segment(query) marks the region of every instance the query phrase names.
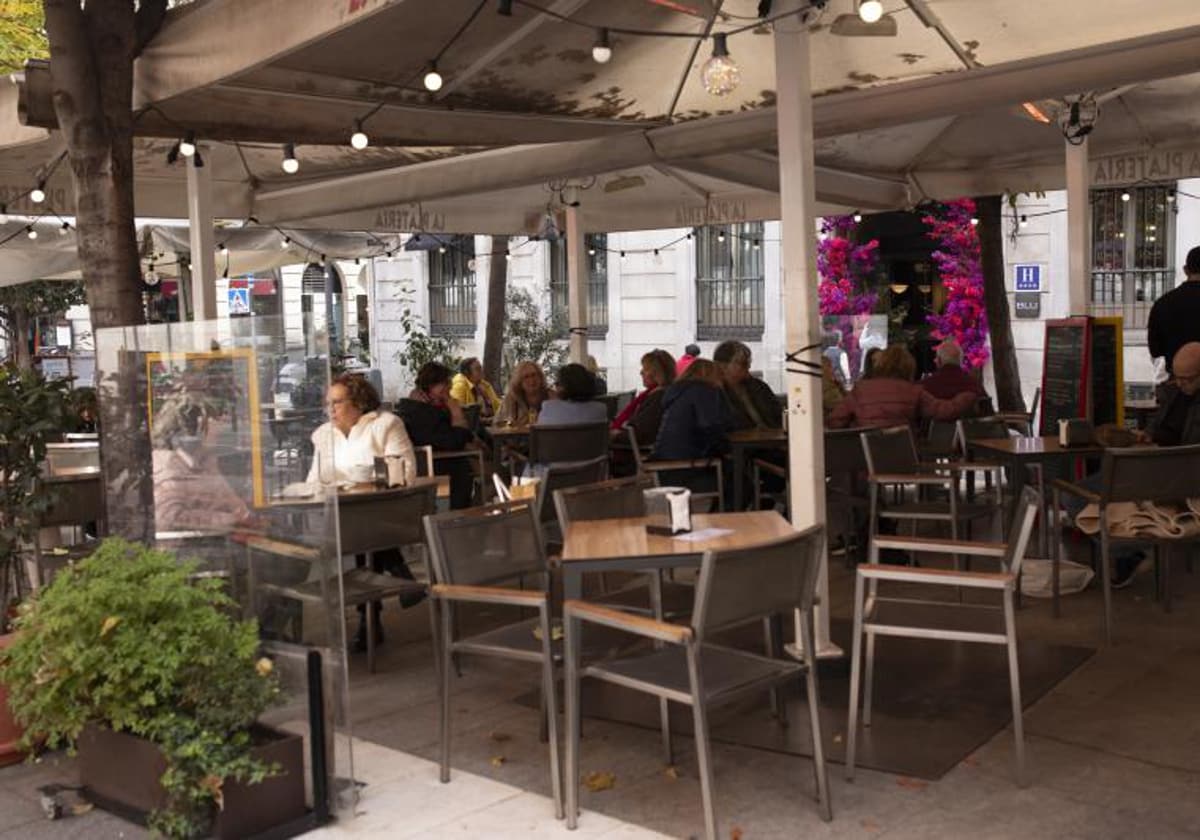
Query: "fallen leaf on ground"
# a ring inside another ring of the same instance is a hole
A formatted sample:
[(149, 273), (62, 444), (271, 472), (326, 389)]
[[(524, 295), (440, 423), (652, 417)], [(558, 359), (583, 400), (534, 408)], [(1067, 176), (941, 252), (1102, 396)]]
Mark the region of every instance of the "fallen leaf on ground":
[(505, 757), (501, 755), (491, 756), (490, 762), (493, 767), (499, 767), (503, 765), (506, 761)]
[(678, 768), (672, 765), (665, 768), (663, 772), (666, 777), (672, 780), (678, 780), (680, 775)]
[(616, 778), (615, 774), (607, 771), (596, 771), (585, 775), (583, 781), (584, 786), (591, 792), (598, 792), (611, 789), (615, 786)]
[(71, 812), (73, 816), (80, 816), (93, 810), (94, 806), (92, 802), (81, 802), (71, 805)]
[(928, 787), (928, 783), (924, 781), (907, 777), (899, 777), (896, 782), (898, 786), (913, 790), (923, 790)]
[(734, 827), (731, 831), (730, 836), (730, 840), (742, 840), (743, 835), (743, 831), (738, 827)]
[(861, 827), (868, 831), (875, 832), (880, 831), (882, 827), (875, 821), (871, 819), (865, 819), (861, 821)]
[(501, 731), (492, 731), (489, 735), (490, 740), (497, 743), (502, 743), (510, 741), (513, 737), (509, 734)]
[[(561, 641), (564, 637), (564, 630), (562, 625), (558, 624), (551, 625), (551, 641)], [(542, 640), (543, 636), (540, 626), (535, 626), (532, 631), (535, 639)]]

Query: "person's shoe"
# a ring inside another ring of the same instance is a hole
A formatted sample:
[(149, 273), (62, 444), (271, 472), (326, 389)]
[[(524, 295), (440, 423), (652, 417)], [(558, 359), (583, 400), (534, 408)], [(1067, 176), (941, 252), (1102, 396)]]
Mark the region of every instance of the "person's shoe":
[(1142, 571), (1148, 560), (1144, 553), (1139, 552), (1135, 554), (1116, 558), (1115, 568), (1110, 579), (1110, 585), (1112, 589), (1120, 589), (1128, 587), (1137, 575)]
[[(366, 652), (367, 648), (367, 624), (365, 616), (361, 616), (355, 633), (350, 644), (350, 648), (352, 652), (359, 653)], [(376, 615), (374, 641), (375, 646), (381, 645), (384, 641), (380, 611), (376, 610)]]

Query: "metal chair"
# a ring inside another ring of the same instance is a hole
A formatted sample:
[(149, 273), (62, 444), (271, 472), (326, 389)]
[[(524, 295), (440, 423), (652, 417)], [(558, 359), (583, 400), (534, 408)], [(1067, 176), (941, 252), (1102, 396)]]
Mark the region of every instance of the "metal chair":
[[(724, 470), (722, 459), (716, 456), (689, 460), (654, 460), (647, 457), (645, 451), (640, 447), (635, 430), (628, 426), (626, 430), (635, 460), (638, 473), (651, 473), (657, 476), (660, 484), (681, 483), (686, 486), (689, 479), (694, 484), (698, 484), (693, 478), (679, 479), (679, 473), (685, 473), (689, 476), (694, 476), (698, 473), (712, 471), (715, 489), (692, 489), (693, 502), (706, 500), (710, 503), (714, 502), (718, 511), (724, 509), (723, 485)], [(667, 482), (663, 481), (662, 473), (674, 473)]]
[[(936, 470), (920, 464), (911, 429), (905, 426), (862, 432), (861, 439), (867, 467), (870, 497), (870, 540), (872, 549), (879, 534), (878, 525), (880, 518), (897, 522), (905, 520), (915, 524), (922, 521), (948, 523), (952, 540), (958, 539), (960, 522), (969, 524), (973, 519), (993, 516), (999, 509), (998, 503), (985, 505), (959, 501), (958, 480), (962, 471), (1000, 470), (999, 466), (959, 463), (937, 465)], [(943, 489), (947, 496), (946, 501), (921, 498), (921, 490)], [(905, 494), (908, 485), (916, 486), (917, 498), (908, 501)], [(955, 555), (955, 569), (961, 569), (961, 556)], [(886, 498), (888, 489), (892, 490), (892, 500)]]
[(1041, 390), (1039, 386), (1035, 390), (1028, 412), (1013, 411), (1009, 412), (1000, 412), (992, 415), (1023, 436), (1033, 436), (1035, 431), (1039, 427), (1035, 424), (1041, 397)]
[[(104, 489), (100, 473), (90, 475), (48, 476), (40, 479), (51, 503), (37, 518), (37, 528), (70, 526), (78, 528), (93, 522), (97, 524), (98, 534), (103, 534), (106, 514), (104, 503)], [(65, 559), (56, 555), (54, 560), (48, 561), (42, 550), (40, 536), (34, 536), (33, 545), (35, 586), (39, 588), (49, 583), (53, 575), (70, 559), (75, 559), (81, 551), (90, 551), (94, 546), (86, 545), (69, 553)]]
[[(1147, 503), (1170, 503), (1200, 497), (1200, 444), (1180, 447), (1107, 449), (1102, 459), (1099, 493), (1065, 480), (1053, 481), (1053, 510), (1059, 510), (1062, 494), (1066, 493), (1096, 504), (1099, 509), (1100, 576), (1104, 602), (1104, 628), (1106, 644), (1112, 645), (1112, 599), (1110, 550), (1113, 544), (1142, 544), (1154, 547), (1160, 593), (1166, 610), (1170, 611), (1169, 566), (1171, 547), (1200, 544), (1200, 535), (1174, 537), (1140, 533), (1134, 537), (1119, 537), (1110, 533), (1110, 505), (1123, 502)], [(1058, 602), (1058, 581), (1062, 540), (1055, 540), (1052, 558), (1053, 591), (1056, 610)]]
[(556, 491), (605, 481), (608, 477), (609, 461), (607, 455), (601, 455), (588, 460), (570, 463), (551, 463), (544, 470), (537, 488), (537, 494), (535, 500), (535, 510), (538, 520), (555, 538), (556, 543), (562, 543), (561, 521), (556, 521), (557, 504), (547, 504), (547, 500), (552, 500)]
[[(840, 531), (846, 548), (846, 561), (851, 562), (865, 560), (865, 533), (861, 530), (870, 509), (870, 497), (866, 483), (867, 465), (861, 438), (863, 427), (837, 430), (826, 430), (824, 434), (824, 456), (828, 515), (827, 529), (831, 538)], [(832, 525), (838, 521), (843, 523), (840, 528)]]
[[(1003, 464), (994, 460), (980, 459), (973, 443), (982, 440), (1003, 440), (1012, 436), (1009, 424), (997, 415), (987, 417), (959, 419), (955, 424), (955, 447), (962, 462), (969, 462), (979, 464), (984, 475), (985, 489), (991, 491), (994, 478), (996, 482), (995, 491), (998, 497), (1003, 491), (998, 478), (1003, 475)], [(965, 474), (968, 498), (973, 500), (975, 496), (975, 482), (976, 470), (968, 470)], [(1033, 465), (1036, 470), (1039, 494), (1044, 495), (1040, 469), (1040, 465)]]
[[(634, 615), (597, 604), (572, 599), (564, 604), (566, 646), (567, 800), (568, 828), (576, 828), (578, 813), (580, 696), (580, 678), (590, 677), (692, 707), (707, 838), (715, 840), (717, 833), (707, 715), (709, 708), (766, 690), (801, 676), (805, 677), (813, 745), (817, 795), (825, 821), (832, 817), (820, 727), (812, 611), (823, 533), (819, 525), (785, 538), (740, 551), (706, 552), (702, 561), (690, 625), (674, 624)], [(787, 613), (799, 609), (804, 661), (759, 655), (710, 643), (706, 637), (712, 632)], [(657, 642), (662, 646), (581, 666), (580, 649), (584, 624), (614, 629)]]
[[(624, 478), (613, 479), (597, 483), (555, 490), (553, 496), (559, 523), (564, 534), (572, 522), (646, 516), (644, 491), (657, 486), (656, 476), (651, 473)], [(694, 601), (695, 589), (691, 584), (664, 579), (660, 570), (649, 575), (650, 586), (631, 586), (609, 593), (606, 585), (599, 602), (639, 614), (670, 618), (689, 615)]]
[(528, 460), (533, 463), (546, 464), (561, 462), (578, 462), (608, 455), (610, 435), (607, 423), (588, 423), (564, 425), (534, 425), (530, 427)]
[[(439, 679), (440, 780), (448, 783), (450, 776), (450, 681), (453, 657), (462, 654), (490, 656), (540, 665), (542, 706), (548, 732), (552, 788), (556, 817), (563, 818), (563, 805), (557, 731), (558, 724), (554, 677), (556, 654), (550, 619), (550, 584), (541, 532), (532, 506), (524, 503), (506, 503), (428, 516), (423, 521), (431, 553), (433, 578), (431, 615)], [(468, 636), (459, 636), (454, 611), (461, 604), (508, 605), (537, 611), (536, 618), (516, 622)], [(525, 589), (513, 584), (529, 576), (541, 576), (545, 583), (538, 589)]]
[[(889, 636), (1005, 645), (1007, 649), (1014, 732), (1016, 740), (1016, 775), (1019, 786), (1025, 786), (1023, 726), (1014, 612), (1020, 569), (1040, 502), (1036, 493), (1028, 486), (1022, 494), (1007, 544), (899, 537), (879, 537), (871, 546), (871, 563), (858, 566), (856, 574), (849, 710), (847, 729), (846, 778), (853, 781), (855, 770), (860, 679), (863, 674), (862, 726), (871, 726), (875, 636)], [(996, 558), (1000, 564), (1000, 572), (950, 571), (878, 564), (880, 548)], [(917, 600), (910, 597), (879, 597), (879, 583), (904, 583), (998, 591), (1003, 602), (998, 608), (940, 600)], [(862, 644), (864, 633), (867, 639), (864, 669)]]

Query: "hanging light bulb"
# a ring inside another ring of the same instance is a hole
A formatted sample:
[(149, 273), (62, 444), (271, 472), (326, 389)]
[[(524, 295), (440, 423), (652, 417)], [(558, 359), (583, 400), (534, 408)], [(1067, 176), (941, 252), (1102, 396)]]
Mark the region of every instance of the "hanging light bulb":
[(717, 235), (717, 239), (719, 243), (724, 243), (726, 239), (726, 234), (724, 230), (719, 230)]
[[(1176, 198), (1176, 189), (1172, 188), (1168, 190), (1166, 196), (1166, 201), (1169, 203), (1173, 203)], [(0, 204), (0, 216), (2, 216), (4, 207)]]
[(441, 245), (440, 245), (438, 250), (439, 254), (443, 254), (447, 253), (447, 249), (445, 245), (443, 244)]
[(66, 236), (70, 231), (70, 226), (68, 222), (64, 221), (61, 226), (59, 230), (59, 236)]
[(294, 144), (288, 143), (283, 145), (283, 158), (281, 166), (284, 172), (288, 174), (294, 174), (298, 171), (300, 167), (298, 159), (296, 158)]
[(148, 271), (144, 277), (144, 283), (148, 286), (152, 287), (157, 285), (159, 281), (159, 277), (155, 270), (155, 266), (153, 262), (151, 262), (148, 267)]
[(597, 39), (592, 49), (592, 57), (595, 62), (601, 64), (606, 64), (612, 59), (612, 50), (609, 38), (609, 31), (605, 28), (598, 29)]
[(46, 199), (45, 188), (45, 180), (38, 180), (36, 187), (29, 193), (30, 200), (34, 203), (41, 203)]
[(591, 256), (595, 256), (596, 251), (594, 247), (589, 247), (588, 250), (588, 255)]
[(759, 239), (755, 239), (754, 241), (753, 239), (753, 247), (756, 251), (757, 250), (761, 247), (761, 243)]
[(512, 257), (511, 253), (506, 249), (504, 252), (504, 257), (506, 261), (511, 261)]
[(853, 215), (852, 218), (855, 223), (861, 223), (863, 217), (861, 211), (856, 210)]
[(1025, 228), (1028, 224), (1028, 219), (1026, 215), (1021, 215), (1019, 221), (1019, 228)]
[(291, 243), (291, 239), (287, 236), (283, 236), (280, 245), (281, 249), (286, 249), (290, 247)]
[(725, 34), (715, 34), (712, 55), (705, 63), (701, 72), (702, 83), (706, 91), (712, 95), (723, 96), (732, 92), (737, 86), (740, 80), (740, 70), (728, 53)]
[(390, 263), (394, 262), (395, 257), (392, 251), (386, 251), (386, 260)]
[(27, 237), (31, 240), (36, 240), (38, 237), (38, 231), (31, 226), (27, 226)]
[(861, 20), (866, 23), (873, 23), (877, 22), (882, 18), (883, 12), (883, 5), (881, 0), (860, 0), (858, 7), (858, 14)]
[(354, 131), (351, 136), (350, 141), (350, 145), (357, 150), (362, 150), (367, 148), (369, 144), (369, 138), (363, 129), (363, 124), (361, 119), (354, 121)]
[(443, 86), (443, 78), (437, 69), (436, 61), (431, 61), (427, 71), (423, 79), (423, 83), (426, 89), (431, 92), (436, 92)]
[(0, 204), (0, 225), (7, 224), (9, 220), (7, 212), (7, 204)]
[(624, 250), (620, 251), (620, 259), (623, 263), (626, 259), (626, 253)]
[(1122, 202), (1129, 202), (1131, 199), (1131, 194), (1127, 191), (1123, 191), (1120, 197)]
[(191, 131), (187, 131), (184, 139), (179, 143), (179, 153), (186, 157), (190, 157), (196, 153), (195, 133)]
[(970, 224), (974, 227), (979, 225), (979, 219), (976, 217), (971, 217), (970, 220)]
[(218, 249), (221, 255), (228, 257), (230, 252), (228, 247), (223, 242), (218, 244)]

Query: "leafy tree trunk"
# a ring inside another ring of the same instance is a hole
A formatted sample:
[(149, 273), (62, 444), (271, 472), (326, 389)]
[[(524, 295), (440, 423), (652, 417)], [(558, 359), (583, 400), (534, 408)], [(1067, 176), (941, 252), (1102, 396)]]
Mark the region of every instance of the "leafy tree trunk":
[(485, 378), (501, 391), (506, 385), (500, 381), (502, 362), (502, 351), (507, 289), (507, 273), (508, 261), (502, 258), (503, 248), (497, 248), (499, 237), (492, 237), (489, 249), (491, 256), (489, 262), (488, 291), (488, 305), (485, 323), (485, 336), (482, 362)]
[(989, 328), (997, 395), (997, 408), (1001, 411), (1025, 411), (1025, 404), (1021, 390), (1019, 372), (1016, 356), (1007, 294), (1003, 252), (1003, 208), (1001, 195), (976, 197), (984, 283), (985, 305)]
[[(77, 248), (94, 330), (143, 324), (142, 286), (134, 220), (133, 117), (133, 65), (134, 59), (165, 18), (167, 0), (143, 0), (135, 6), (134, 0), (64, 0), (43, 0), (55, 113), (67, 149), (76, 199)], [(100, 384), (100, 423), (105, 442), (100, 448), (110, 529), (133, 540), (153, 539), (154, 524), (150, 445), (144, 410), (137, 403), (146, 386), (138, 377), (143, 365), (138, 354), (122, 353), (118, 366)]]

